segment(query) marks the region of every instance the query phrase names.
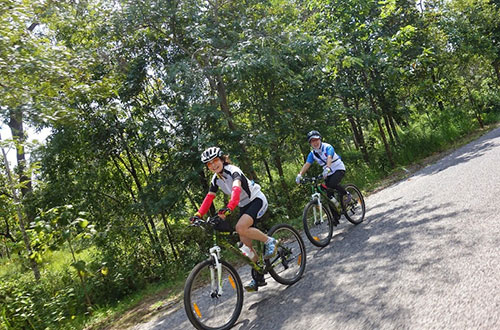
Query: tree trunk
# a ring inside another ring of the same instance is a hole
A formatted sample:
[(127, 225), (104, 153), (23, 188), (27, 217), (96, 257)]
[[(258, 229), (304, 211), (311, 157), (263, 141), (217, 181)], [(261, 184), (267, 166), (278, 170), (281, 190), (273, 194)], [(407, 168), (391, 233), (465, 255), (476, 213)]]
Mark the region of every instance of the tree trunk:
[[(153, 219), (149, 213), (144, 200), (143, 199), (142, 195), (143, 190), (142, 183), (137, 172), (136, 167), (134, 164), (134, 159), (138, 159), (132, 153), (127, 142), (128, 139), (124, 136), (124, 131), (119, 127), (117, 127), (120, 132), (121, 144), (125, 151), (126, 156), (128, 161), (128, 166), (122, 158), (118, 156), (117, 158), (125, 167), (127, 169), (135, 184), (138, 192), (139, 198), (141, 198), (141, 202), (152, 232), (152, 243), (154, 248), (158, 253), (160, 257), (159, 261), (163, 266), (166, 262), (166, 257)], [(115, 124), (119, 124), (119, 119), (115, 116)], [(140, 163), (140, 160), (136, 161)]]
[[(25, 139), (23, 125), (23, 115), (22, 111), (10, 111), (10, 116), (9, 127), (10, 127), (13, 139), (16, 143), (17, 161), (18, 163), (17, 170), (19, 177), (19, 181), (21, 188), (22, 199), (28, 198), (32, 191), (32, 187), (31, 178), (26, 175), (26, 163), (24, 149), (24, 145)], [(22, 233), (23, 239), (28, 255), (30, 261), (30, 265), (36, 280), (40, 281), (40, 274), (37, 262), (32, 257), (33, 252), (30, 239), (26, 231), (26, 225), (32, 222), (34, 217), (28, 209), (29, 208), (22, 208), (23, 202), (18, 196), (15, 187), (16, 185), (13, 180), (9, 167), (7, 156), (5, 152), (2, 148), (8, 178), (11, 188), (14, 201), (16, 205), (17, 214), (19, 219), (19, 225)]]
[(469, 100), (470, 100), (471, 105), (474, 110), (474, 112), (476, 119), (478, 122), (481, 129), (485, 128), (484, 127), (484, 124), (482, 119), (481, 116), (481, 111), (482, 109), (477, 105), (471, 92), (469, 88), (466, 86), (467, 91)]
[[(233, 121), (233, 116), (230, 110), (227, 98), (227, 94), (225, 86), (221, 76), (217, 74), (216, 79), (216, 88), (219, 99), (221, 109), (226, 116), (229, 128), (234, 132), (238, 132), (237, 128)], [(258, 180), (258, 177), (253, 167), (252, 162), (247, 158), (248, 152), (244, 143), (239, 143), (242, 150), (242, 158), (240, 159), (240, 163), (244, 173), (252, 180)]]
[(8, 259), (11, 260), (11, 256), (9, 248), (6, 242), (5, 237), (3, 241), (5, 242), (4, 243), (5, 249)]
[(394, 136), (393, 135), (389, 121), (389, 117), (385, 110), (382, 109), (384, 124), (386, 128), (386, 130), (389, 136), (390, 142), (391, 140), (391, 145), (396, 145)]
[(23, 113), (20, 111), (10, 111), (10, 117), (9, 126), (11, 130), (12, 136), (16, 143), (17, 171), (21, 185), (21, 192), (23, 197), (27, 197), (32, 191), (32, 184), (31, 179), (26, 173), (26, 162), (24, 150), (24, 144), (26, 139), (24, 134), (23, 123)]
[[(165, 264), (166, 262), (166, 257), (157, 230), (156, 226), (152, 217), (149, 213), (147, 209), (146, 204), (142, 197), (141, 198), (141, 202), (143, 206), (145, 213), (146, 213), (146, 217), (150, 225), (153, 235), (153, 239), (152, 243), (154, 244), (154, 249), (159, 252), (160, 258), (160, 263)], [(130, 151), (127, 145), (125, 145), (125, 149), (129, 163), (130, 169), (130, 174), (134, 181), (140, 196), (142, 195), (143, 188), (134, 165), (133, 159)]]
[[(386, 97), (384, 93), (380, 93), (379, 96), (380, 101), (384, 106), (384, 112), (387, 119), (386, 118), (387, 121), (386, 126), (388, 126), (387, 131), (391, 132), (393, 144), (395, 143), (393, 142), (399, 142), (399, 139), (396, 128), (393, 115), (394, 111), (394, 109), (390, 103), (388, 102)], [(382, 79), (379, 77), (377, 77), (377, 79)]]
[[(123, 173), (123, 171), (120, 167), (117, 161), (118, 158), (123, 164), (123, 162), (118, 155), (111, 156), (112, 160), (116, 168), (120, 174), (127, 189), (134, 203), (138, 203), (138, 201), (133, 190), (129, 185), (127, 182), (125, 173)], [(151, 242), (154, 243), (155, 241), (154, 235), (149, 227), (148, 223), (144, 218), (143, 216), (139, 215), (139, 219), (140, 219), (144, 227)], [(160, 259), (161, 259), (161, 255), (155, 255)], [(157, 252), (156, 248), (153, 251)]]
[[(366, 145), (364, 139), (362, 128), (357, 122), (355, 118), (351, 115), (348, 115), (347, 117), (352, 129), (353, 133), (354, 141), (357, 149), (361, 151), (364, 161), (369, 165), (369, 156), (367, 152)], [(344, 107), (349, 108), (349, 104), (347, 98), (343, 97), (342, 99)], [(355, 101), (356, 110), (359, 110), (359, 103)]]
[(379, 130), (385, 149), (387, 156), (391, 166), (394, 168), (395, 164), (393, 160), (392, 152), (386, 138), (380, 119), (380, 115), (377, 109), (377, 107), (373, 96), (370, 90), (370, 85), (367, 77), (365, 72), (363, 70), (362, 72), (364, 79), (365, 87), (367, 91), (369, 98), (369, 102), (373, 112), (374, 112), (376, 116), (376, 120)]
[(493, 62), (493, 66), (496, 74), (497, 81), (497, 85), (500, 86), (500, 58), (498, 58)]
[(161, 214), (162, 220), (164, 224), (168, 240), (172, 250), (172, 253), (175, 259), (178, 260), (179, 256), (178, 252), (176, 251), (175, 246), (173, 243), (172, 231), (164, 213), (162, 212)]
[(40, 279), (40, 274), (37, 262), (31, 257), (33, 253), (29, 236), (27, 235), (24, 214), (21, 206), (21, 202), (18, 197), (15, 188), (15, 184), (12, 177), (9, 166), (7, 156), (3, 148), (1, 148), (3, 155), (9, 184), (11, 188), (14, 202), (16, 205), (16, 210), (19, 221), (19, 225), (29, 260), (30, 260), (30, 265), (35, 278), (38, 282)]
[(5, 237), (3, 238), (7, 238), (10, 240), (14, 243), (16, 242), (16, 240), (12, 235), (10, 229), (9, 220), (8, 222), (8, 217), (4, 217), (5, 227), (5, 232), (1, 232), (0, 235), (3, 236)]
[(394, 136), (396, 141), (399, 143), (400, 141), (399, 136), (397, 132), (395, 121), (393, 115), (392, 117), (392, 112), (391, 110), (391, 115), (389, 115), (389, 123)]
[(380, 86), (380, 82), (382, 78), (380, 76), (375, 70), (370, 70), (370, 76), (372, 80), (372, 84), (375, 85), (375, 90), (374, 92), (378, 101), (379, 106), (381, 110), (381, 115), (383, 118), (387, 133), (391, 142), (391, 145), (395, 145), (395, 138), (393, 135), (389, 121), (390, 112), (385, 98), (384, 91)]
[(289, 210), (293, 210), (293, 205), (291, 202), (290, 197), (288, 193), (289, 189), (285, 181), (283, 168), (279, 150), (278, 146), (275, 144), (272, 145), (274, 155), (273, 157), (274, 163), (278, 172), (280, 179), (280, 183), (282, 190), (282, 196), (285, 197), (288, 211)]
[(263, 158), (263, 162), (265, 166), (266, 172), (268, 176), (271, 188), (272, 191), (274, 196), (275, 200), (278, 200), (278, 196), (275, 189), (274, 185), (274, 181), (272, 175), (270, 171), (270, 168), (268, 162), (264, 159)]
[[(434, 72), (434, 71), (433, 67), (431, 71), (432, 72), (431, 77), (432, 77), (432, 81), (434, 85), (437, 85), (437, 80), (436, 76)], [(441, 112), (443, 112), (445, 111), (443, 103), (440, 99), (438, 102), (438, 106)]]

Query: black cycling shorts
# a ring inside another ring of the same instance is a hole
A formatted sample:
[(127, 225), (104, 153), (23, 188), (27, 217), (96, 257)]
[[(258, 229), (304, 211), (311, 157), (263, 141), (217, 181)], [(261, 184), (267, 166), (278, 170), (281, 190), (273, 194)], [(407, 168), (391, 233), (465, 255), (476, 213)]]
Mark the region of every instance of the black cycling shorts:
[(260, 198), (256, 198), (248, 204), (242, 207), (240, 207), (240, 219), (242, 215), (247, 214), (251, 216), (254, 221), (252, 225), (253, 226), (261, 219), (267, 209), (268, 204), (267, 201)]

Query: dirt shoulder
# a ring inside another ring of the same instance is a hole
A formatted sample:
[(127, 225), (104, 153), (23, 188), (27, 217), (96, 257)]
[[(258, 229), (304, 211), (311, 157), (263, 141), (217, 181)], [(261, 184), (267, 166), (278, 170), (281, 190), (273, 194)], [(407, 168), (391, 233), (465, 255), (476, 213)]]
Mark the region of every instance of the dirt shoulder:
[[(143, 299), (139, 303), (122, 314), (110, 317), (86, 329), (89, 330), (100, 329), (113, 330), (118, 330), (129, 329), (138, 324), (146, 322), (161, 313), (169, 313), (174, 311), (174, 308), (182, 298), (182, 287), (172, 289), (166, 289), (158, 292)], [(448, 149), (444, 151), (435, 153), (430, 156), (423, 159), (414, 164), (399, 168), (393, 172), (379, 183), (376, 187), (365, 192), (366, 196), (376, 193), (397, 182), (403, 180), (419, 170), (429, 165), (450, 154), (460, 147), (476, 139), (492, 130), (500, 126), (500, 124), (494, 124), (470, 134), (458, 140)]]

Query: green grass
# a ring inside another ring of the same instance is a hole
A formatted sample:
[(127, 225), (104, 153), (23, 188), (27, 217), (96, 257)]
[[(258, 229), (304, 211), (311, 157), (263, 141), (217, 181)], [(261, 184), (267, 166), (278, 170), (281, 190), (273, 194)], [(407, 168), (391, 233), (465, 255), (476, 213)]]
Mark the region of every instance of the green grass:
[[(44, 254), (42, 262), (39, 266), (41, 271), (45, 271), (50, 273), (53, 272), (61, 271), (68, 268), (73, 261), (72, 256), (69, 250), (63, 249), (64, 250), (48, 251)], [(17, 254), (11, 255), (11, 260), (4, 258), (0, 259), (0, 278), (18, 277), (20, 273), (30, 272), (29, 270), (23, 269), (22, 262)], [(88, 261), (92, 260), (92, 254), (96, 249), (92, 247), (78, 252), (75, 255), (78, 260)]]
[(7, 278), (17, 276), (25, 271), (22, 266), (19, 258), (18, 255), (13, 255), (12, 254), (11, 259), (5, 258), (0, 259), (0, 278)]

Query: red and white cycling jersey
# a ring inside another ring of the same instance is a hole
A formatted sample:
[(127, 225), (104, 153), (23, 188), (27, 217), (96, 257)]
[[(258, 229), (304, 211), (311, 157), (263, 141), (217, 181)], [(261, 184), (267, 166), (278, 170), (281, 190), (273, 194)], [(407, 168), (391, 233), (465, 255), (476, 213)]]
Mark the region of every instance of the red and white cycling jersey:
[(222, 174), (217, 173), (213, 175), (209, 191), (215, 193), (217, 192), (219, 188), (227, 195), (231, 196), (233, 184), (233, 181), (237, 179), (241, 181), (241, 189), (240, 198), (238, 206), (241, 207), (245, 206), (256, 198), (262, 196), (261, 188), (259, 184), (255, 183), (251, 180), (248, 180), (241, 170), (241, 169), (236, 166), (230, 164), (226, 164), (223, 169)]

